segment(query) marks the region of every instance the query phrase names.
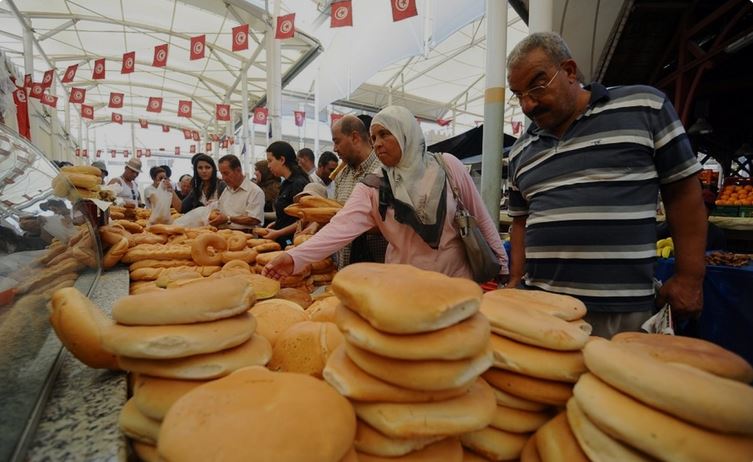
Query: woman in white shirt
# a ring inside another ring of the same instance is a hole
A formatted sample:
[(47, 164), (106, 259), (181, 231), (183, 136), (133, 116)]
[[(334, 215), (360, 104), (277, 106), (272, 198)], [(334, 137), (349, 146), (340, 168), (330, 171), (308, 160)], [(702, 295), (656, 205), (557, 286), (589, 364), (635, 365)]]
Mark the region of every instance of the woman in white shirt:
[(157, 194), (156, 194), (161, 183), (163, 184), (166, 190), (172, 193), (171, 207), (175, 208), (176, 210), (180, 210), (181, 206), (181, 202), (174, 190), (172, 184), (167, 178), (165, 170), (161, 167), (152, 167), (150, 170), (150, 175), (153, 181), (153, 183), (145, 188), (144, 192), (146, 208), (154, 208), (156, 202)]

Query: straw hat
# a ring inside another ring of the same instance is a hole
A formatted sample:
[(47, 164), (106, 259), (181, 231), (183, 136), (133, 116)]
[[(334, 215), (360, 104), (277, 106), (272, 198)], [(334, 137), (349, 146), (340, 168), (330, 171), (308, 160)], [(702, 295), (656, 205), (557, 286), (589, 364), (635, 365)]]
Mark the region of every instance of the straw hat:
[(130, 169), (138, 173), (141, 173), (141, 169), (142, 165), (141, 161), (135, 158), (130, 158), (127, 162), (125, 166)]
[(327, 197), (327, 191), (326, 186), (318, 183), (308, 183), (301, 192), (295, 195), (293, 199), (297, 202), (299, 198), (307, 195), (311, 195), (320, 197), (325, 198)]

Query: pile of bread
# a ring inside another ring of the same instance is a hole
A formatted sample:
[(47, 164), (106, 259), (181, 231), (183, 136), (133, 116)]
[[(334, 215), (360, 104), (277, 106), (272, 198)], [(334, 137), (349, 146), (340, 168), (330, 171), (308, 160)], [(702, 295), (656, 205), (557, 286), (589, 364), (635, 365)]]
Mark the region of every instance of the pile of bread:
[(65, 166), (60, 169), (60, 173), (54, 178), (51, 183), (54, 194), (59, 197), (68, 198), (71, 202), (75, 202), (80, 199), (96, 199), (114, 201), (115, 196), (112, 190), (102, 188), (102, 173), (99, 168), (90, 166)]
[(322, 224), (328, 223), (331, 219), (343, 206), (337, 201), (313, 195), (308, 195), (299, 198), (295, 203), (290, 205), (284, 209), (285, 213), (289, 215), (297, 218), (306, 222), (314, 222)]
[[(142, 229), (148, 227), (152, 209), (137, 207), (133, 203), (128, 203), (123, 206), (112, 206), (108, 209), (111, 221), (126, 226), (130, 223), (137, 225)], [(170, 212), (172, 221), (178, 218), (182, 215), (175, 209), (171, 207)], [(128, 227), (125, 228), (131, 231)]]

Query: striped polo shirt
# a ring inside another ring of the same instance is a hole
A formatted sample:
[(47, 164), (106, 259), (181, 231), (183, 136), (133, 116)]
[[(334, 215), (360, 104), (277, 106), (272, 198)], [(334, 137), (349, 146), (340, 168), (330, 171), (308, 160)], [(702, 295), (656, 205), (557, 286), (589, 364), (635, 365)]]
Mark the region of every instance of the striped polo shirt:
[(526, 216), (526, 265), (525, 284), (531, 287), (574, 296), (582, 300), (591, 311), (612, 312), (646, 311), (653, 308), (653, 266), (655, 258), (656, 227), (655, 218), (660, 184), (672, 183), (697, 173), (701, 168), (674, 109), (664, 94), (649, 86), (628, 86), (608, 88), (595, 83), (585, 89), (592, 91), (588, 108), (559, 139), (533, 124), (510, 150), (510, 193), (508, 214), (513, 217)]

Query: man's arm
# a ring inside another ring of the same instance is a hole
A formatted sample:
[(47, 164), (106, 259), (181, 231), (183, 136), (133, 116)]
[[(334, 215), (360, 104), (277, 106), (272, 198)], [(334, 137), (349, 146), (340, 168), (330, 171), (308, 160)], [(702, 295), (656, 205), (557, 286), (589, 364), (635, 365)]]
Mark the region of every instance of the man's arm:
[(515, 216), (513, 220), (510, 230), (511, 253), (510, 258), (510, 277), (507, 286), (513, 288), (518, 287), (525, 273), (525, 233), (527, 216)]
[(662, 197), (675, 249), (675, 275), (663, 285), (657, 298), (657, 305), (662, 306), (668, 302), (676, 313), (682, 315), (691, 315), (700, 313), (703, 305), (702, 285), (705, 269), (704, 253), (706, 244), (707, 220), (702, 199), (700, 184), (696, 175), (661, 186)]

